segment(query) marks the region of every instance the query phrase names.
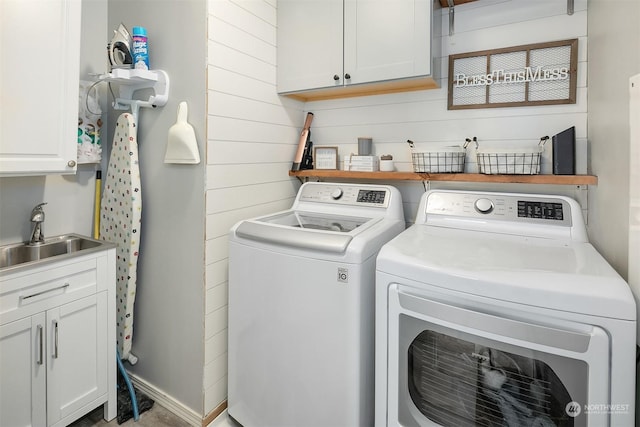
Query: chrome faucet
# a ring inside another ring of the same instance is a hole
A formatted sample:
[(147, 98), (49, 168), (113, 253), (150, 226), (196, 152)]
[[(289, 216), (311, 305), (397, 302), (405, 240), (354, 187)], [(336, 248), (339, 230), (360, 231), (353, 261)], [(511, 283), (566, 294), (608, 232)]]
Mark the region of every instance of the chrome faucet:
[(42, 243), (44, 242), (44, 236), (42, 232), (42, 225), (45, 219), (45, 214), (42, 207), (48, 203), (41, 203), (32, 209), (30, 217), (30, 221), (34, 224), (33, 228), (29, 242), (30, 245)]

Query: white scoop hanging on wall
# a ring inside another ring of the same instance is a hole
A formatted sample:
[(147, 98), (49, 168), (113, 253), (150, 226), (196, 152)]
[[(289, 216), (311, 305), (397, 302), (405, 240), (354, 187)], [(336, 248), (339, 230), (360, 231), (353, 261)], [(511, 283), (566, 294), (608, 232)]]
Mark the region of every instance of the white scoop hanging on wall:
[(188, 114), (188, 108), (187, 103), (183, 101), (178, 105), (177, 121), (169, 130), (168, 135), (168, 139), (164, 163), (185, 164), (196, 164), (200, 163), (200, 158), (194, 128), (187, 122)]

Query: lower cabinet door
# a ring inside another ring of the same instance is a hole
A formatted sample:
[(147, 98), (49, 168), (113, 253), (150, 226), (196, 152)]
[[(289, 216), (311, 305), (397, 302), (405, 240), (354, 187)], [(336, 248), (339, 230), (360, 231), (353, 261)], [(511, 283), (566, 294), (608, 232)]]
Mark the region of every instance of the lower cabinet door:
[(117, 357), (106, 354), (107, 300), (107, 292), (101, 292), (47, 311), (47, 368), (48, 372), (47, 383), (47, 417), (49, 426), (65, 425), (74, 420), (67, 418), (72, 415), (76, 418), (84, 414), (78, 412), (107, 392), (107, 357)]
[(40, 313), (35, 315), (0, 326), (0, 426), (46, 426), (46, 372), (44, 351), (46, 346), (45, 313)]

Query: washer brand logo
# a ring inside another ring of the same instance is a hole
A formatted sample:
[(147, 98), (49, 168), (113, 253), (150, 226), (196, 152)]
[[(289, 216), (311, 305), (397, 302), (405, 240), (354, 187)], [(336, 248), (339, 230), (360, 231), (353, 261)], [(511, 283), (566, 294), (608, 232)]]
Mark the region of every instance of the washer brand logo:
[(572, 401), (567, 404), (565, 408), (565, 411), (568, 416), (574, 418), (578, 416), (581, 412), (581, 408), (580, 404), (574, 401)]
[(349, 276), (348, 275), (348, 269), (344, 268), (338, 268), (337, 274), (337, 278), (338, 282), (347, 283), (348, 283)]

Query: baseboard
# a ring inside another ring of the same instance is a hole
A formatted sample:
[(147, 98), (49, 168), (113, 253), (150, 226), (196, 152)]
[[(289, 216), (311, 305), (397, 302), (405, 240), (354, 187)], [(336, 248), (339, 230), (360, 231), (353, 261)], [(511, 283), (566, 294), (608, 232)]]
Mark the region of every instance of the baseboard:
[(225, 400), (205, 417), (202, 422), (202, 427), (206, 427), (214, 421), (227, 407), (227, 400)]
[(146, 381), (128, 372), (129, 377), (134, 387), (147, 395), (157, 403), (170, 411), (194, 427), (201, 427), (203, 420), (202, 416), (167, 394)]

